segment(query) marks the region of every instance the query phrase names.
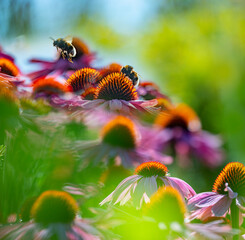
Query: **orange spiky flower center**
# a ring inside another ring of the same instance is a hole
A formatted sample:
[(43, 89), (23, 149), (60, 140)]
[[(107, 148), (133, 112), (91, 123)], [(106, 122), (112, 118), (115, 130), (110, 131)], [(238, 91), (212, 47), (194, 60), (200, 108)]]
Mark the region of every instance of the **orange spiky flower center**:
[(63, 94), (70, 91), (69, 87), (57, 81), (53, 78), (42, 78), (40, 79), (39, 79), (33, 83), (33, 92), (34, 94), (42, 92), (44, 92), (48, 94)]
[(74, 92), (85, 89), (86, 88), (91, 86), (96, 83), (97, 77), (99, 76), (99, 72), (97, 70), (90, 68), (83, 68), (79, 70), (78, 70), (71, 75), (67, 80), (66, 82), (68, 86), (70, 86)]
[(121, 65), (116, 63), (114, 63), (110, 64), (110, 65), (106, 67), (101, 69), (100, 71), (100, 75), (98, 79), (98, 83), (100, 81), (107, 76), (112, 73), (118, 72), (118, 73), (120, 72), (122, 67)]
[(131, 80), (121, 73), (112, 73), (107, 76), (103, 79), (101, 81), (98, 86), (95, 94), (95, 98), (98, 99), (110, 100), (117, 99), (128, 101), (137, 99), (137, 94), (136, 90), (133, 85)]
[(0, 72), (8, 75), (16, 77), (19, 73), (19, 69), (17, 67), (13, 62), (8, 59), (4, 58), (0, 58)]
[(90, 87), (86, 89), (85, 90), (81, 95), (82, 98), (88, 100), (93, 100), (94, 98), (95, 93), (96, 89), (95, 87)]
[(155, 121), (155, 125), (161, 128), (169, 128), (180, 127), (187, 130), (192, 132), (199, 131), (201, 127), (201, 124), (199, 119), (195, 112), (188, 106), (184, 104), (180, 104), (175, 107), (169, 108), (168, 111), (164, 111), (159, 114)]
[(34, 219), (37, 223), (40, 223), (46, 225), (52, 223), (70, 223), (74, 220), (76, 215), (78, 211), (78, 207), (76, 202), (68, 193), (60, 191), (48, 190), (50, 191), (46, 191), (39, 196), (35, 202), (31, 210), (31, 214)]
[(150, 202), (144, 206), (143, 211), (145, 215), (152, 217), (158, 221), (158, 222), (162, 222), (168, 225), (172, 223), (173, 222), (177, 222), (180, 224), (184, 224), (184, 216), (186, 212), (186, 207), (182, 197), (181, 196), (177, 189), (173, 188), (169, 186), (165, 187), (164, 186), (160, 188), (159, 188), (157, 192), (154, 193), (150, 199)]
[(215, 181), (214, 185), (213, 186), (213, 191), (218, 193), (221, 194), (227, 194), (227, 191), (225, 191), (226, 185), (225, 187), (226, 182), (230, 188), (235, 192), (242, 196), (245, 196), (245, 167), (242, 163), (236, 162), (230, 162), (232, 163), (228, 163), (218, 176)]
[(149, 162), (141, 163), (143, 164), (139, 165), (135, 170), (135, 174), (140, 175), (144, 177), (149, 177), (154, 176), (165, 177), (168, 172), (168, 171), (167, 167), (163, 164), (159, 162), (151, 161)]
[(104, 126), (101, 133), (102, 139), (103, 142), (108, 144), (112, 146), (119, 147), (127, 149), (132, 149), (136, 147), (136, 142), (137, 140), (135, 127), (133, 122), (128, 118), (121, 116), (119, 116), (112, 120)]

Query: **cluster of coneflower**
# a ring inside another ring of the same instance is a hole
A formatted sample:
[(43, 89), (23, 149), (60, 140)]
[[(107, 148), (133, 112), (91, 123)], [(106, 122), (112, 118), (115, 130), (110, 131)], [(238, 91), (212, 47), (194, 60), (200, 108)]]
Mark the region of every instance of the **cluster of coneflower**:
[[(71, 62), (60, 57), (52, 62), (32, 58), (31, 63), (38, 63), (42, 65), (41, 70), (24, 75), (16, 65), (12, 57), (0, 51), (0, 107), (1, 111), (0, 128), (0, 145), (4, 143), (8, 135), (17, 125), (28, 122), (24, 111), (42, 104), (50, 109), (46, 115), (45, 121), (49, 122), (56, 118), (57, 122), (62, 122), (74, 120), (83, 124), (87, 127), (98, 129), (98, 138), (94, 140), (78, 140), (70, 143), (65, 147), (79, 154), (77, 170), (86, 175), (86, 169), (95, 167), (107, 169), (102, 178), (105, 185), (110, 172), (134, 170), (134, 173), (117, 183), (117, 187), (104, 200), (100, 199), (101, 211), (95, 210), (97, 217), (92, 219), (80, 218), (79, 204), (71, 195), (76, 198), (83, 190), (70, 185), (58, 190), (47, 190), (23, 206), (15, 223), (0, 225), (0, 239), (121, 239), (191, 239), (238, 239), (243, 234), (240, 225), (242, 224), (245, 199), (245, 166), (237, 161), (228, 163), (214, 182), (213, 191), (197, 194), (189, 184), (178, 178), (170, 176), (167, 166), (177, 160), (179, 167), (184, 169), (192, 164), (193, 159), (209, 170), (221, 166), (224, 156), (219, 138), (203, 130), (199, 118), (193, 109), (184, 103), (174, 104), (169, 97), (160, 92), (160, 88), (155, 83), (142, 80), (135, 82), (131, 73), (127, 74), (126, 69), (133, 71), (131, 67), (113, 63), (108, 66), (99, 68), (92, 65), (96, 57), (80, 39), (73, 38), (73, 43), (77, 53)], [(125, 226), (125, 231), (120, 235), (116, 225)], [(38, 121), (37, 115), (34, 121)]]

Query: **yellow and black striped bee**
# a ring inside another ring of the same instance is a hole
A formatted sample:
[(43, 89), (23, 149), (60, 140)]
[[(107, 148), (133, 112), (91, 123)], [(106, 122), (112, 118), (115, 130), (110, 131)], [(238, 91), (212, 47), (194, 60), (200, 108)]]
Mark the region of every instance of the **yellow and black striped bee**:
[(138, 86), (139, 82), (138, 74), (134, 71), (132, 66), (128, 65), (127, 65), (123, 67), (122, 66), (121, 72), (131, 80), (134, 86)]
[(65, 38), (59, 38), (55, 40), (56, 39), (51, 38), (53, 41), (53, 46), (54, 46), (58, 49), (56, 50), (60, 50), (61, 54), (63, 58), (63, 59), (68, 58), (68, 61), (72, 63), (72, 58), (76, 56), (76, 50), (74, 46), (72, 44), (72, 39), (68, 39), (71, 37), (67, 37)]

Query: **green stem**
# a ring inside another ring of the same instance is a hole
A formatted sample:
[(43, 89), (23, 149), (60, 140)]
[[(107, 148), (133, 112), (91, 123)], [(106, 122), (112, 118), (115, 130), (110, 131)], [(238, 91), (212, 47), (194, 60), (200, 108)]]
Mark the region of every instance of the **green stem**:
[[(231, 218), (232, 228), (238, 230), (239, 228), (239, 209), (236, 205), (236, 199), (233, 199), (230, 209), (231, 211)], [(233, 236), (233, 240), (239, 240), (239, 234), (237, 234)]]

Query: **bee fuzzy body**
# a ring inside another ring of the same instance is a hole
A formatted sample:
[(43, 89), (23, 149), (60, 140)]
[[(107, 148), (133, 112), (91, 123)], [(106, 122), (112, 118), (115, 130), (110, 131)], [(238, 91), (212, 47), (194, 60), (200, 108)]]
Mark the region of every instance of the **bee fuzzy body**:
[(138, 74), (134, 71), (132, 66), (128, 65), (127, 65), (123, 67), (122, 66), (121, 72), (131, 80), (134, 86), (136, 86), (140, 83), (139, 82)]
[(76, 49), (75, 48), (71, 43), (67, 41), (63, 38), (58, 38), (60, 39), (53, 40), (53, 47), (54, 45), (57, 49), (58, 50), (60, 49), (61, 54), (63, 58), (63, 59), (68, 58), (68, 61), (71, 62), (72, 62), (72, 57), (75, 57), (76, 53)]

